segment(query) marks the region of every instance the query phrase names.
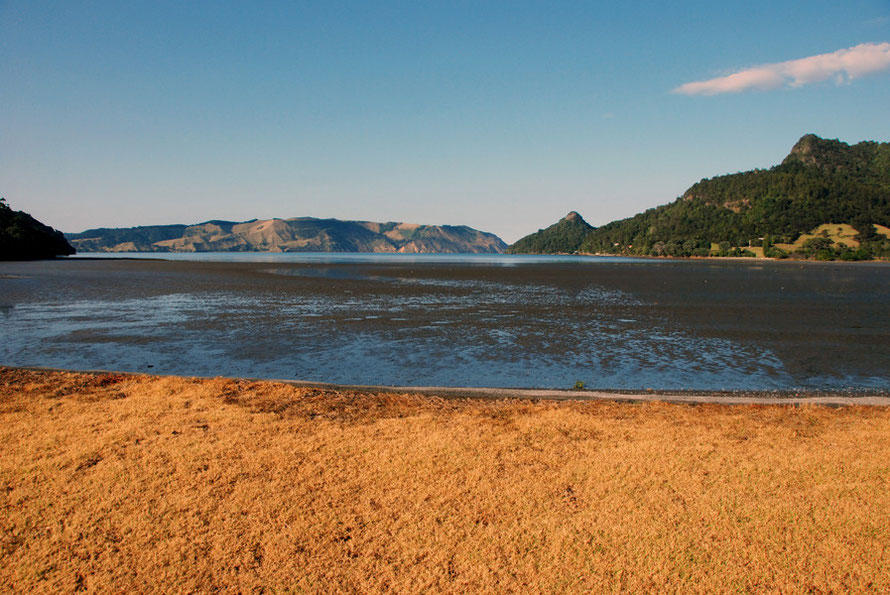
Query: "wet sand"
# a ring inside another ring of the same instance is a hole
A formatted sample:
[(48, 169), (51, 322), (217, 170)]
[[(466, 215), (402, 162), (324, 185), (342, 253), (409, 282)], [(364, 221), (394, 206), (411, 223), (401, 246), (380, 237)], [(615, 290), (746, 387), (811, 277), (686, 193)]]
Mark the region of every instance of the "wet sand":
[(265, 377), (339, 384), (567, 389), (579, 381), (596, 390), (775, 390), (890, 391), (890, 267), (885, 264), (669, 261), (523, 264), (518, 266), (412, 263), (197, 262), (99, 259), (0, 264), (0, 327), (12, 338), (0, 355), (4, 364), (211, 376)]

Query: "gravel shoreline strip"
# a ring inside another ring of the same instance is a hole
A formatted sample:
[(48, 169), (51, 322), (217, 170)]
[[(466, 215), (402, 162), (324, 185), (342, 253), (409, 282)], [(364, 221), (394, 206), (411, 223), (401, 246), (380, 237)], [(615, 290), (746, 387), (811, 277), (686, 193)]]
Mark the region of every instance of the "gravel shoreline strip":
[[(825, 391), (707, 391), (657, 390), (635, 391), (602, 389), (586, 390), (518, 388), (363, 385), (352, 385), (288, 379), (224, 377), (233, 380), (276, 382), (307, 388), (368, 393), (410, 394), (451, 399), (475, 398), (480, 399), (514, 399), (568, 401), (609, 401), (634, 403), (651, 402), (661, 402), (687, 404), (758, 405), (819, 405), (832, 407), (845, 406), (867, 406), (890, 407), (890, 394), (878, 391), (851, 391), (847, 392)], [(177, 377), (181, 376), (100, 370), (74, 370), (46, 367), (0, 366), (0, 368), (53, 372), (66, 372), (101, 375), (106, 374), (121, 374), (130, 376)], [(210, 377), (193, 376), (206, 379)]]

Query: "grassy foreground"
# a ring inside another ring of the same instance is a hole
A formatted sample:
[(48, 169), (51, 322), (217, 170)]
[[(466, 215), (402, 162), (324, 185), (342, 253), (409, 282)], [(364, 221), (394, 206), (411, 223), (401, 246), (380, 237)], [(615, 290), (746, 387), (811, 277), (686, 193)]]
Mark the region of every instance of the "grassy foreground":
[(604, 591), (762, 592), (890, 591), (890, 409), (844, 408), (449, 400), (417, 396), (321, 391), (277, 383), (26, 371), (0, 368), (0, 590), (7, 592), (109, 591), (374, 592), (573, 592)]

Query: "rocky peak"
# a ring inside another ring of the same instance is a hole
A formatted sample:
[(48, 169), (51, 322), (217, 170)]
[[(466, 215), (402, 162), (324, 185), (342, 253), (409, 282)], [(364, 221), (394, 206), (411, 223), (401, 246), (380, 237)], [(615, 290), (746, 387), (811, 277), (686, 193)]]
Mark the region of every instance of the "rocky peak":
[(575, 211), (570, 211), (566, 216), (559, 221), (556, 225), (564, 224), (568, 224), (572, 227), (590, 229), (594, 227), (587, 223), (579, 213)]
[(578, 220), (583, 221), (583, 219), (580, 214), (575, 211), (571, 211), (562, 219), (565, 221), (573, 222)]
[(810, 133), (803, 135), (792, 148), (789, 156), (794, 155), (807, 155), (813, 153), (816, 145), (823, 139), (814, 134)]
[(834, 169), (845, 165), (850, 148), (849, 144), (836, 140), (824, 139), (814, 134), (806, 134), (794, 145), (789, 154), (782, 163), (798, 162), (808, 165), (814, 165)]

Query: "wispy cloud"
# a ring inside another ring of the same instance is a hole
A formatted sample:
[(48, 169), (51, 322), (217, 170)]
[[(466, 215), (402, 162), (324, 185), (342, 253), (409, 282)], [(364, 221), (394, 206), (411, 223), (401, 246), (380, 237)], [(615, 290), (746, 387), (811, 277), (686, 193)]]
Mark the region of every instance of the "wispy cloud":
[(773, 90), (784, 86), (796, 87), (832, 79), (839, 84), (868, 75), (890, 69), (890, 42), (882, 43), (866, 43), (829, 53), (812, 56), (800, 59), (751, 67), (728, 75), (707, 80), (687, 83), (673, 89), (673, 93), (692, 95), (713, 95), (725, 93), (734, 93), (752, 90)]

